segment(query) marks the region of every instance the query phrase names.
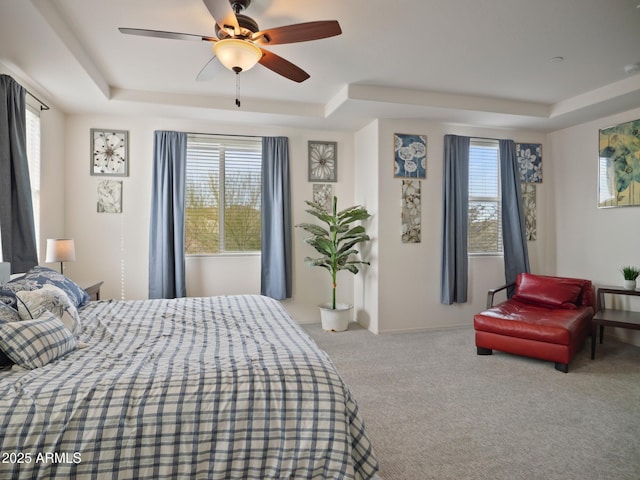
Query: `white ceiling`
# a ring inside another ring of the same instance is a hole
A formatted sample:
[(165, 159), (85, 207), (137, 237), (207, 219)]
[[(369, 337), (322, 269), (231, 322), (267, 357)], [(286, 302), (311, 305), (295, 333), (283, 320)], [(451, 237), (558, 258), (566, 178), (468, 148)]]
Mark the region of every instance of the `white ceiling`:
[[(244, 13), (255, 19), (262, 29), (315, 20), (339, 20), (344, 34), (317, 41), (267, 47), (307, 71), (312, 77), (299, 85), (259, 65), (240, 75), (241, 108), (235, 107), (236, 75), (221, 67), (212, 81), (195, 81), (198, 72), (213, 56), (210, 43), (149, 38), (120, 34), (118, 27), (143, 28), (214, 36), (214, 22), (202, 0), (0, 0), (0, 61), (7, 70), (65, 112), (166, 115), (237, 122), (259, 122), (326, 129), (359, 128), (374, 118), (417, 118), (450, 122), (551, 130), (640, 106), (640, 75), (627, 75), (623, 67), (640, 61), (640, 0), (254, 0)], [(550, 61), (555, 57), (564, 57), (562, 62)]]

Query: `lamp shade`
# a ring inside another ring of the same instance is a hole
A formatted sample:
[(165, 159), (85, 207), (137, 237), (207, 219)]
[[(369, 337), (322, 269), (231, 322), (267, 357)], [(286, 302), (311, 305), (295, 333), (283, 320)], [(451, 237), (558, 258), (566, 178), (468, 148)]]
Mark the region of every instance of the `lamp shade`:
[(76, 259), (74, 239), (47, 239), (46, 256), (46, 262), (62, 262), (75, 261)]
[(261, 49), (250, 41), (232, 38), (218, 40), (213, 46), (214, 53), (225, 67), (237, 73), (248, 70), (254, 66), (262, 57), (262, 53)]

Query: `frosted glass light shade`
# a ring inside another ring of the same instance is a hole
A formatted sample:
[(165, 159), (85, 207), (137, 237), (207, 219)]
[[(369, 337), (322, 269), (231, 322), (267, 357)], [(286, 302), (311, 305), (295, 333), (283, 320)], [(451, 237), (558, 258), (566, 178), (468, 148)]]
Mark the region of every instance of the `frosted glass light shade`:
[(259, 47), (249, 41), (231, 38), (217, 41), (213, 46), (214, 53), (225, 67), (237, 73), (248, 70), (254, 66), (262, 57), (262, 52)]
[(62, 262), (75, 261), (76, 259), (74, 239), (47, 239), (46, 256), (46, 262)]

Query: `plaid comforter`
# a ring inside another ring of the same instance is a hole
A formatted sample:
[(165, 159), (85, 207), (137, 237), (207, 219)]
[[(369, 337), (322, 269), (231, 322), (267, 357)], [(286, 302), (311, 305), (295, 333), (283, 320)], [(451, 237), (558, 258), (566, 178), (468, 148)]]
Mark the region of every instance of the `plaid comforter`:
[(327, 355), (302, 331), (278, 302), (261, 296), (224, 296), (167, 300), (91, 302), (80, 310), (83, 327), (79, 340), (89, 345), (39, 369), (25, 370), (18, 367), (0, 373), (0, 478), (61, 478), (160, 479), (166, 478), (241, 479), (369, 479), (378, 468), (355, 401)]

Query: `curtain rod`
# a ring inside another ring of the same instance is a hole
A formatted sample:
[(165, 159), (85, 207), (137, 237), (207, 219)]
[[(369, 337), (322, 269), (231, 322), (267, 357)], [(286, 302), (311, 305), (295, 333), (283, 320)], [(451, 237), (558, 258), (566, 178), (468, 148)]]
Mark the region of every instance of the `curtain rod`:
[(50, 107), (33, 94), (27, 90), (25, 88), (26, 93), (38, 102), (40, 103), (40, 109), (41, 111), (46, 110), (50, 110)]

